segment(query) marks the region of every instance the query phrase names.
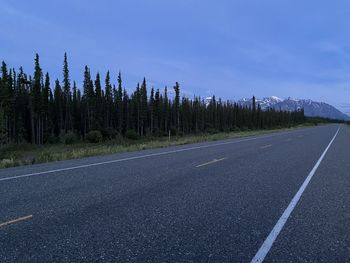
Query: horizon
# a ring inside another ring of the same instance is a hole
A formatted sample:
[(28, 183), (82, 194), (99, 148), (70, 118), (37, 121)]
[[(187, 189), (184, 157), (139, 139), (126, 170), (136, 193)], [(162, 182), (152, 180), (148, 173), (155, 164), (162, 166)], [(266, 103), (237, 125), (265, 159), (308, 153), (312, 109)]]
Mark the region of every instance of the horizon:
[[(346, 53), (350, 46), (350, 40), (346, 33), (349, 26), (347, 15), (350, 5), (345, 0), (336, 5), (311, 1), (307, 3), (270, 1), (265, 2), (253, 1), (248, 4), (242, 1), (224, 1), (219, 4), (201, 0), (199, 7), (196, 0), (188, 1), (166, 2), (155, 0), (145, 2), (129, 1), (105, 1), (99, 4), (76, 1), (69, 4), (58, 1), (37, 1), (33, 4), (25, 1), (10, 3), (1, 0), (0, 21), (7, 25), (0, 39), (1, 60), (5, 61), (9, 68), (17, 69), (22, 65), (26, 73), (32, 74), (34, 67), (34, 55), (38, 52), (43, 72), (49, 71), (52, 82), (56, 78), (62, 80), (63, 53), (67, 52), (71, 79), (80, 87), (83, 79), (83, 68), (86, 64), (91, 68), (92, 76), (99, 72), (103, 78), (110, 69), (112, 83), (116, 83), (117, 71), (121, 70), (125, 87), (131, 91), (145, 76), (150, 87), (162, 89), (166, 86), (172, 87), (178, 80), (182, 93), (189, 97), (196, 95), (204, 98), (214, 95), (223, 99), (238, 100), (255, 96), (259, 98), (275, 96), (285, 98), (309, 99), (330, 104), (346, 114), (350, 114), (350, 95), (348, 87), (350, 80), (349, 57)], [(82, 11), (84, 15), (77, 19)]]

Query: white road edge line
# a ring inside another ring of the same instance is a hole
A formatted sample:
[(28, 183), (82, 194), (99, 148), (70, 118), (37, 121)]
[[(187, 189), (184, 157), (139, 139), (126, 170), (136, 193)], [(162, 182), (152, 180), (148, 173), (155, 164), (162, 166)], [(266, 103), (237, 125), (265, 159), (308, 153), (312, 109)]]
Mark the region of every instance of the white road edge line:
[(102, 162), (95, 163), (76, 166), (64, 168), (45, 171), (34, 173), (20, 175), (0, 178), (0, 182), (5, 181), (33, 176), (53, 173), (58, 172), (67, 171), (84, 168), (89, 167), (97, 166), (107, 164), (120, 162), (151, 157), (164, 155), (181, 152), (199, 149), (206, 148), (214, 147), (223, 145), (239, 143), (240, 142), (250, 141), (258, 139), (262, 139), (274, 137), (289, 134), (294, 132), (298, 132), (301, 130), (295, 130), (297, 131), (285, 132), (269, 135), (263, 135), (256, 137), (219, 143), (206, 145), (187, 148), (170, 151), (163, 152), (143, 155), (113, 160)]
[(332, 144), (339, 132), (340, 128), (339, 127), (332, 139), (324, 151), (311, 171), (287, 207), (268, 236), (265, 240), (260, 248), (254, 257), (251, 261), (251, 263), (259, 263), (263, 262), (266, 256), (270, 250), (274, 242), (283, 228), (289, 217), (292, 212), (300, 199), (302, 195), (315, 173)]

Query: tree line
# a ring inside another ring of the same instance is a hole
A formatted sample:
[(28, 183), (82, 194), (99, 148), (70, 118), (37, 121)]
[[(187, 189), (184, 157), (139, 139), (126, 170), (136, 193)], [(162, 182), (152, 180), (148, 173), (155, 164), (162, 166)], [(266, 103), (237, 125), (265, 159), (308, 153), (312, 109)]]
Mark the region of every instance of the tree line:
[(25, 73), (21, 66), (17, 72), (14, 68), (9, 69), (4, 61), (1, 66), (0, 89), (0, 144), (28, 142), (34, 144), (41, 144), (57, 142), (63, 137), (68, 135), (83, 139), (94, 134), (99, 138), (111, 139), (116, 136), (120, 136), (134, 138), (146, 136), (183, 135), (189, 134), (209, 133), (253, 129), (261, 129), (285, 127), (301, 123), (305, 120), (303, 109), (290, 112), (271, 109), (264, 111), (257, 105), (254, 97), (251, 107), (244, 107), (232, 101), (223, 101), (214, 97), (209, 100), (195, 96), (191, 99), (180, 95), (180, 86), (177, 81), (172, 88), (172, 96), (166, 87), (162, 90), (153, 87), (149, 88), (145, 79), (129, 94), (123, 85), (121, 73), (116, 75), (116, 85), (112, 84), (112, 77), (109, 70), (103, 78), (98, 72), (93, 79), (89, 66), (85, 66), (83, 76), (83, 87), (78, 88), (75, 82), (71, 83), (67, 56), (65, 52), (63, 61), (62, 80), (51, 81), (49, 73), (44, 73), (40, 65), (38, 53), (34, 60), (34, 72), (32, 76)]

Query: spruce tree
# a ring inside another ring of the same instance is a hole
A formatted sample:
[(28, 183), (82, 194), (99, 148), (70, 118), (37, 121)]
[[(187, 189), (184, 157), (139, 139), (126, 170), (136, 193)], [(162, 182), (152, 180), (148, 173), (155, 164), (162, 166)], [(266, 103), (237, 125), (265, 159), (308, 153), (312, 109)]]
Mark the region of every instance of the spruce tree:
[(100, 74), (98, 73), (96, 74), (95, 85), (95, 107), (94, 112), (95, 114), (94, 129), (101, 129), (103, 125), (103, 118), (102, 105), (103, 107), (102, 92), (100, 78)]
[(33, 82), (32, 95), (32, 100), (33, 104), (31, 109), (33, 113), (31, 117), (32, 121), (32, 131), (34, 140), (33, 143), (41, 144), (42, 142), (42, 70), (40, 66), (39, 60), (39, 56), (40, 55), (36, 54), (35, 61), (35, 66)]
[(141, 98), (140, 87), (139, 83), (138, 83), (135, 91), (131, 99), (131, 100), (133, 107), (134, 123), (136, 124), (137, 130), (138, 135), (142, 135), (141, 130)]
[(79, 92), (76, 85), (76, 84), (75, 80), (73, 83), (73, 87), (72, 104), (72, 116), (73, 130), (79, 134), (79, 136), (81, 132), (80, 130), (81, 126), (80, 119), (80, 96), (78, 92)]
[(84, 113), (84, 134), (88, 132), (92, 127), (93, 120), (94, 116), (93, 114), (94, 106), (94, 95), (93, 84), (92, 82), (89, 68), (85, 65), (84, 78), (83, 88), (84, 90), (84, 105), (83, 105), (85, 110)]
[(57, 78), (55, 82), (54, 95), (54, 114), (53, 112), (54, 133), (56, 136), (57, 138), (61, 133), (62, 129), (64, 128), (63, 117), (63, 102), (62, 89), (60, 83), (58, 79)]
[(170, 103), (168, 99), (167, 85), (164, 90), (164, 96), (163, 109), (164, 127), (164, 133), (167, 134), (169, 130), (170, 118), (170, 112), (169, 114), (170, 108)]
[(0, 86), (0, 144), (4, 144), (7, 143), (8, 132), (7, 125), (7, 120), (6, 113), (10, 112), (9, 111), (10, 103), (9, 97), (10, 99), (10, 85), (9, 76), (6, 63), (2, 61), (1, 71)]
[(108, 70), (106, 75), (105, 82), (105, 127), (110, 128), (111, 126), (112, 105), (113, 101), (112, 91), (112, 87), (110, 81), (110, 74)]
[(118, 87), (116, 95), (116, 101), (117, 119), (117, 129), (119, 133), (122, 133), (123, 127), (123, 115), (124, 117), (123, 110), (123, 95), (122, 80), (121, 73), (119, 70), (118, 76), (118, 80), (117, 78), (118, 83)]
[(180, 88), (178, 83), (177, 81), (174, 87), (175, 96), (174, 103), (174, 114), (175, 126), (178, 134), (180, 130)]
[(159, 135), (160, 126), (161, 122), (161, 103), (160, 92), (158, 88), (155, 93), (154, 104), (154, 111), (153, 109), (154, 115), (154, 127), (157, 134)]
[(123, 125), (122, 132), (124, 135), (129, 128), (133, 126), (129, 125), (129, 121), (131, 120), (130, 114), (131, 116), (130, 107), (129, 97), (125, 88), (123, 91), (123, 102), (122, 100), (123, 106)]
[(149, 107), (150, 123), (150, 130), (152, 135), (154, 132), (154, 114), (155, 116), (154, 111), (155, 107), (154, 103), (155, 105), (154, 93), (154, 89), (152, 86), (151, 91), (149, 103)]
[(51, 132), (50, 130), (51, 122), (50, 124), (49, 105), (49, 101), (51, 92), (50, 85), (50, 79), (48, 71), (45, 76), (44, 89), (43, 88), (42, 102), (42, 106), (44, 126), (44, 136), (46, 140), (49, 136)]
[(66, 53), (64, 53), (63, 73), (63, 100), (64, 106), (63, 104), (64, 110), (63, 116), (64, 120), (64, 127), (66, 134), (71, 128), (71, 90), (69, 74), (68, 62)]
[(148, 104), (147, 99), (147, 89), (146, 80), (144, 77), (140, 90), (140, 119), (141, 127), (140, 134), (142, 137), (145, 133), (147, 121), (148, 109), (147, 108)]

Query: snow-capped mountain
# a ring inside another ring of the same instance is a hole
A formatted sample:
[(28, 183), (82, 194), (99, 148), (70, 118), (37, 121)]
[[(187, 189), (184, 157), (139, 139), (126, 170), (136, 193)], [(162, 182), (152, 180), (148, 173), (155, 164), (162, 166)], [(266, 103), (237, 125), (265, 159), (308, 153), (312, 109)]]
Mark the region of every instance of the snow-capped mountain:
[[(275, 104), (276, 105), (284, 101), (284, 99), (274, 96), (270, 96), (272, 97), (266, 97), (262, 99), (260, 99), (256, 98), (256, 104), (260, 106), (262, 110), (265, 110), (269, 108), (275, 108)], [(252, 98), (244, 98), (240, 100), (237, 103), (243, 106), (251, 106), (252, 104)]]
[[(275, 96), (268, 97), (261, 99), (256, 99), (256, 104), (259, 104), (262, 110), (265, 110), (269, 108), (273, 108), (279, 110), (283, 110), (292, 111), (298, 109), (304, 109), (305, 116), (316, 117), (322, 117), (334, 119), (345, 120), (350, 120), (349, 116), (343, 113), (331, 105), (323, 102), (319, 102), (313, 101), (309, 99), (291, 99), (293, 98), (282, 99)], [(245, 106), (252, 106), (252, 98), (248, 99), (243, 99), (238, 101), (239, 104)]]

